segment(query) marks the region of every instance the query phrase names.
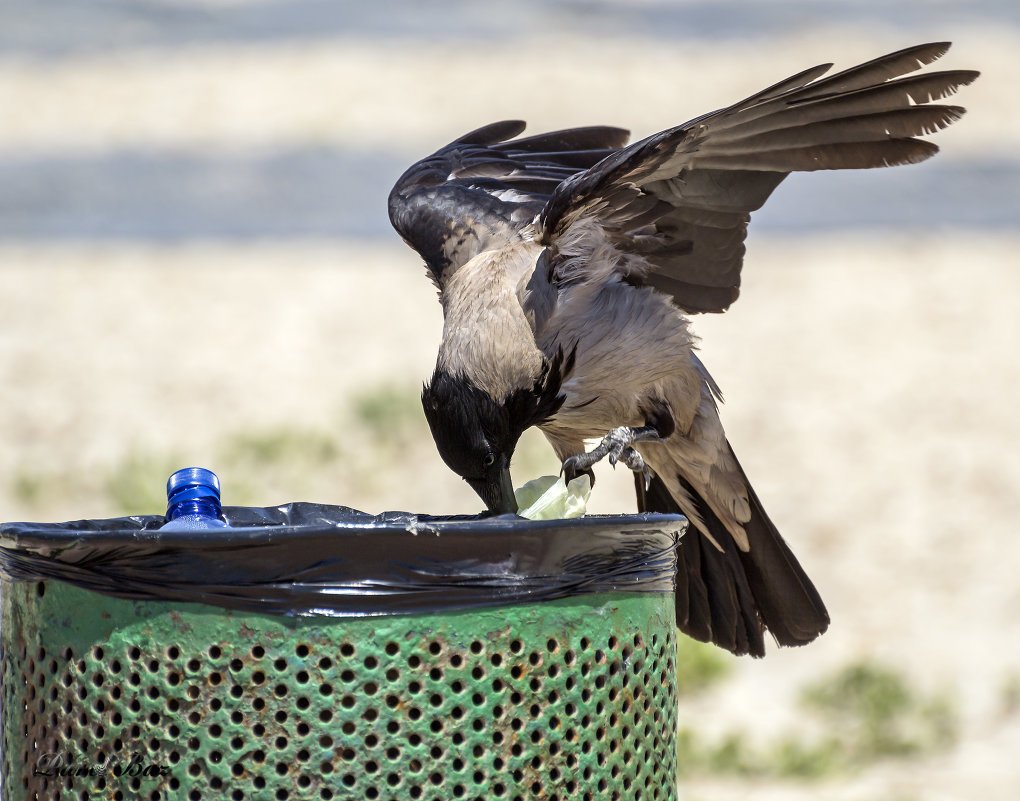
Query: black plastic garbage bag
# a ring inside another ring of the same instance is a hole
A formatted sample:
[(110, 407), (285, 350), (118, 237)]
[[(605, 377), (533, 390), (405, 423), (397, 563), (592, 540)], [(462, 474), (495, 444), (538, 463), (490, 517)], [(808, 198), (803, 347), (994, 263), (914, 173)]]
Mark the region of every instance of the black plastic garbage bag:
[(677, 548), (688, 521), (682, 516), (651, 514), (589, 517), (535, 522), (517, 517), (432, 517), (394, 511), (372, 516), (346, 507), (301, 503), (268, 508), (226, 507), (224, 511), (231, 528), (194, 532), (162, 532), (163, 516), (142, 516), (52, 524), (10, 523), (0, 526), (0, 575), (16, 581), (57, 580), (122, 598), (195, 602), (273, 614), (342, 616), (437, 611), (547, 600), (600, 592), (672, 592)]

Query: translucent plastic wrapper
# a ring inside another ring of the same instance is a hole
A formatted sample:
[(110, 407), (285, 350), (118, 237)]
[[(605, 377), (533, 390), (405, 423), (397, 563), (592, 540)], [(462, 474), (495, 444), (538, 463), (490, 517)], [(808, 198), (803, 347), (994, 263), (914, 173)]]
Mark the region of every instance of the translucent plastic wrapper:
[(587, 517), (569, 520), (527, 520), (517, 517), (431, 517), (391, 511), (375, 517), (346, 507), (296, 503), (270, 508), (225, 507), (229, 528), (195, 532), (161, 532), (162, 515), (50, 524), (11, 523), (0, 526), (0, 571), (5, 579), (18, 581), (57, 580), (122, 598), (195, 602), (274, 614), (342, 616), (437, 611), (554, 599), (600, 592), (673, 592), (677, 545), (688, 523), (683, 516), (651, 514)]
[(583, 475), (566, 484), (563, 477), (550, 475), (531, 480), (515, 491), (515, 499), (519, 508), (518, 515), (533, 520), (551, 520), (583, 517), (587, 502), (593, 488), (589, 476)]

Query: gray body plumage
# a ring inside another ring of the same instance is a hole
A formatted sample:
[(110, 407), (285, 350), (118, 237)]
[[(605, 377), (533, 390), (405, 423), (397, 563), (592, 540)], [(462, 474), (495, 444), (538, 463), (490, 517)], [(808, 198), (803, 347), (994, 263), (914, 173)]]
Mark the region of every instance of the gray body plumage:
[(977, 77), (970, 71), (929, 72), (902, 78), (945, 53), (948, 43), (914, 47), (822, 79), (828, 65), (807, 70), (743, 101), (626, 147), (627, 132), (613, 128), (582, 128), (515, 140), (524, 123), (495, 123), (465, 136), (409, 169), (390, 193), (390, 220), (422, 257), (440, 291), (445, 323), (435, 374), (422, 397), (442, 458), (475, 487), (492, 510), (506, 511), (509, 460), (521, 431), (537, 424), (562, 461), (583, 452), (585, 443), (619, 427), (653, 426), (664, 439), (634, 443), (653, 475), (651, 483), (636, 482), (640, 509), (684, 512), (695, 527), (682, 543), (677, 593), (678, 626), (692, 635), (740, 653), (762, 654), (765, 627), (783, 644), (807, 643), (827, 628), (829, 616), (813, 586), (763, 510), (727, 441), (718, 413), (719, 390), (695, 353), (687, 313), (723, 311), (737, 298), (747, 222), (789, 171), (873, 167), (922, 161), (938, 149), (917, 136), (934, 132), (961, 116), (963, 108), (932, 103)]

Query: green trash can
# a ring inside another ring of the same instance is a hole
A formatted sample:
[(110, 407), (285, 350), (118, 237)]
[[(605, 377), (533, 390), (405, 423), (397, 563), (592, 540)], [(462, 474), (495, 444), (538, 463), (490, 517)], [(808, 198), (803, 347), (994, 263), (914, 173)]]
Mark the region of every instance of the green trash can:
[(296, 504), (274, 509), (226, 509), (233, 529), (159, 534), (156, 516), (60, 524), (8, 524), (0, 528), (2, 583), (2, 797), (6, 799), (190, 799), (329, 799), (528, 800), (606, 799), (671, 801), (676, 795), (676, 635), (672, 588), (676, 546), (687, 522), (679, 516), (639, 515), (560, 521), (422, 517), (399, 514), (370, 517), (342, 507)]

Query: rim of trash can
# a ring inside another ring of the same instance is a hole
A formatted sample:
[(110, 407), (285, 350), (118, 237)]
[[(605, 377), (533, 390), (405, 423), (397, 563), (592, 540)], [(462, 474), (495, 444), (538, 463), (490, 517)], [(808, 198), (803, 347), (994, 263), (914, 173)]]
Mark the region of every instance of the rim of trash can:
[(564, 520), (529, 520), (513, 516), (435, 516), (398, 512), (370, 515), (345, 507), (297, 502), (275, 507), (224, 507), (229, 529), (160, 532), (163, 516), (141, 516), (56, 523), (9, 523), (0, 525), (0, 574), (9, 581), (57, 580), (112, 596), (143, 600), (197, 602), (235, 609), (285, 615), (338, 617), (442, 611), (559, 599), (604, 592), (671, 592), (674, 587), (677, 548), (688, 523), (684, 516), (662, 514), (596, 515)]

